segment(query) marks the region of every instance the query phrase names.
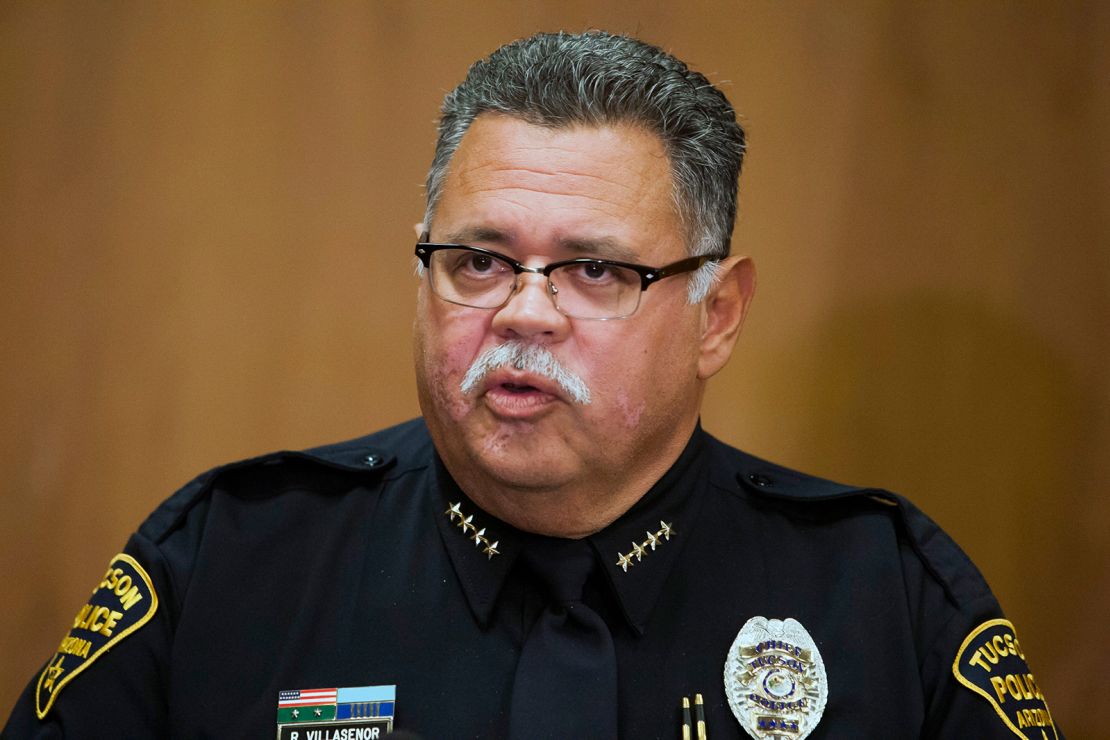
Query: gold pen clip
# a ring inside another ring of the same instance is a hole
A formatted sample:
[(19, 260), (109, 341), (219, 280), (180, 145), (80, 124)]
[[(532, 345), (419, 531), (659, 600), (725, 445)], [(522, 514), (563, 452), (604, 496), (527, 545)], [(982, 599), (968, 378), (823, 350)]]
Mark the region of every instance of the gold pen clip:
[(704, 713), (704, 704), (702, 694), (696, 693), (693, 704), (693, 718), (691, 714), (691, 702), (689, 697), (682, 697), (682, 740), (704, 740), (708, 738)]

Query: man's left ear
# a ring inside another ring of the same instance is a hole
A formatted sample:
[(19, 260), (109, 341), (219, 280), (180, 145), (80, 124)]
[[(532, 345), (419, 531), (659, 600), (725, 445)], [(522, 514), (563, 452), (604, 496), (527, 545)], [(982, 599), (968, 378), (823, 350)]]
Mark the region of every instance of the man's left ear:
[(718, 269), (718, 280), (703, 302), (703, 319), (698, 370), (698, 377), (704, 380), (717, 373), (727, 362), (737, 341), (756, 287), (756, 272), (754, 263), (750, 258), (742, 256), (732, 256), (721, 262)]

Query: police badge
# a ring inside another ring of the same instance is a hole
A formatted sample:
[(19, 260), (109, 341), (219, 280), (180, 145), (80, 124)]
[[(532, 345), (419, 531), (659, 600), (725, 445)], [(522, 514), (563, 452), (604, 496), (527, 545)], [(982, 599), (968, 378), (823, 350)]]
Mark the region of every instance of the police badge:
[(745, 623), (731, 646), (724, 668), (724, 681), (728, 702), (740, 725), (756, 740), (804, 740), (818, 724), (826, 704), (828, 692), (827, 678), (823, 662), (815, 643), (804, 627), (794, 619), (780, 620), (754, 616)]

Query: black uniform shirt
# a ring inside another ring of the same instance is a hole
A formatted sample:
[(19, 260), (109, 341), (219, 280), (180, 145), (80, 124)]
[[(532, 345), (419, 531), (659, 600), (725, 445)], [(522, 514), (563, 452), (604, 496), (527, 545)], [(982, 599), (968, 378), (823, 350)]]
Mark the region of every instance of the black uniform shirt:
[[(302, 453), (277, 453), (210, 471), (165, 501), (130, 539), (124, 551), (150, 579), (149, 595), (127, 559), (114, 561), (92, 602), (79, 613), (61, 648), (21, 695), (3, 737), (244, 738), (275, 737), (279, 691), (323, 687), (396, 686), (395, 727), (428, 739), (504, 737), (514, 673), (522, 642), (543, 601), (536, 587), (514, 564), (530, 537), (481, 510), (458, 488), (439, 461), (422, 421), (417, 420), (358, 440)], [(724, 445), (698, 429), (675, 465), (636, 505), (606, 529), (588, 538), (603, 567), (588, 585), (586, 601), (603, 615), (612, 632), (618, 661), (619, 723), (621, 738), (679, 738), (682, 698), (704, 695), (707, 730), (712, 739), (749, 737), (730, 708), (723, 677), (729, 651), (741, 628), (752, 618), (795, 619), (808, 632), (823, 664), (828, 703), (810, 738), (1057, 738), (1057, 733), (994, 597), (973, 565), (952, 541), (915, 507), (893, 494), (838, 485), (775, 466)]]

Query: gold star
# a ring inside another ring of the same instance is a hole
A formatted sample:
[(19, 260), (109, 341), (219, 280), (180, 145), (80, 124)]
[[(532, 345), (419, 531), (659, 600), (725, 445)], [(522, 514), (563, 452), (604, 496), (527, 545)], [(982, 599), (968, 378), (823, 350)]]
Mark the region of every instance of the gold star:
[(616, 564), (621, 567), (624, 572), (627, 572), (629, 565), (631, 565), (631, 554), (618, 554), (618, 560)]
[(661, 520), (660, 522), (661, 526), (659, 534), (665, 537), (668, 541), (673, 533), (672, 525)]
[(52, 692), (56, 681), (64, 671), (62, 666), (65, 656), (59, 654), (57, 662), (50, 665), (47, 670), (47, 678), (43, 685), (47, 690)]
[(658, 535), (650, 532), (646, 532), (647, 538), (647, 543), (654, 552), (659, 542)]
[(491, 559), (495, 555), (500, 554), (498, 550), (496, 549), (500, 541), (496, 541), (490, 544), (487, 539), (485, 548), (483, 549), (483, 553), (487, 555), (487, 559)]
[(632, 545), (632, 554), (636, 557), (638, 561), (642, 560), (645, 551), (642, 545), (634, 542)]
[(462, 517), (461, 508), (461, 502), (450, 504), (450, 508), (443, 513), (447, 514), (453, 523), (457, 514), (460, 518)]
[(470, 535), (476, 545), (480, 545), (484, 538), (485, 528), (481, 528), (483, 529), (477, 531), (472, 535)]
[(469, 529), (475, 529), (475, 526), (471, 523), (473, 519), (474, 515), (472, 515), (460, 520), (460, 527), (465, 534)]

